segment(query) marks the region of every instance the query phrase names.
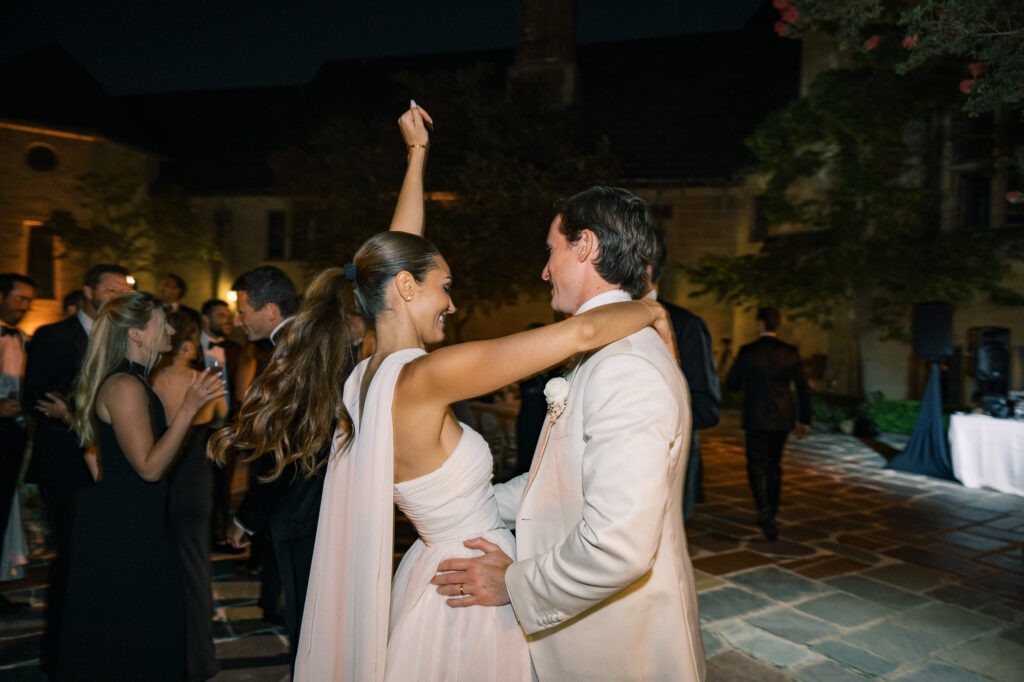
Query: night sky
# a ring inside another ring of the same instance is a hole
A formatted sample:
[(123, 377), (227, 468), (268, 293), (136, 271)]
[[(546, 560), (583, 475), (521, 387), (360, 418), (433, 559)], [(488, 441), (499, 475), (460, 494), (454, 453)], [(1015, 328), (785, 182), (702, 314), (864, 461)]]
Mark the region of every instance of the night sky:
[[(219, 0), (97, 0), (87, 1), (15, 0), (0, 23), (0, 64), (47, 42), (59, 42), (112, 94), (122, 94), (308, 83), (321, 63), (329, 59), (405, 55), (511, 47), (517, 43), (519, 0), (443, 0), (398, 2), (391, 0), (316, 2), (309, 0), (250, 0), (230, 2)], [(576, 32), (580, 43), (738, 29), (763, 0), (576, 0)]]

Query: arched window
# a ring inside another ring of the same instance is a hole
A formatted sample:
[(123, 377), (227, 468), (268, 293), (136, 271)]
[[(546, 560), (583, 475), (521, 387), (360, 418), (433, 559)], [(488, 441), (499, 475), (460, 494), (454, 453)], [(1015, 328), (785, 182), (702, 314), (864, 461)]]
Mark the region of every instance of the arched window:
[(35, 170), (41, 172), (48, 172), (56, 169), (58, 165), (59, 161), (57, 156), (53, 149), (47, 145), (41, 143), (37, 143), (30, 146), (26, 154), (25, 160), (28, 165)]

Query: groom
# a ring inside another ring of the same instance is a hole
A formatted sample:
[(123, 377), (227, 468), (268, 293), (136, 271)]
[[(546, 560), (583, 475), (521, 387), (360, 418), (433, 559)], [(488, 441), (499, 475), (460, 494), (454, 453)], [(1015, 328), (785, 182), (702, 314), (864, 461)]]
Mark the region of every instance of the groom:
[[(706, 672), (692, 572), (680, 508), (691, 427), (688, 389), (676, 363), (654, 330), (648, 328), (588, 355), (567, 378), (570, 384), (564, 409), (554, 421), (549, 417), (528, 473), (494, 488), (503, 517), (516, 525), (519, 560), (514, 562), (495, 545), (479, 538), (464, 543), (484, 553), (479, 558), (442, 561), (433, 581), (452, 607), (511, 604), (526, 635), (538, 679), (702, 680)], [(573, 314), (642, 295), (647, 279), (645, 254), (653, 253), (655, 234), (643, 200), (623, 189), (593, 187), (561, 202), (547, 238), (549, 258), (541, 276), (552, 285), (552, 306), (562, 313)]]

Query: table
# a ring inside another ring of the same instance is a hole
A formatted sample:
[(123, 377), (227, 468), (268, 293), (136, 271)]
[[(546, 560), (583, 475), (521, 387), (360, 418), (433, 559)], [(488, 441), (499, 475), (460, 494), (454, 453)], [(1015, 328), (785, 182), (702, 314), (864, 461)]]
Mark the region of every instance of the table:
[(950, 419), (949, 436), (953, 472), (966, 488), (989, 488), (1002, 492), (1024, 496), (1024, 422), (1011, 419), (999, 419), (977, 414), (953, 414)]

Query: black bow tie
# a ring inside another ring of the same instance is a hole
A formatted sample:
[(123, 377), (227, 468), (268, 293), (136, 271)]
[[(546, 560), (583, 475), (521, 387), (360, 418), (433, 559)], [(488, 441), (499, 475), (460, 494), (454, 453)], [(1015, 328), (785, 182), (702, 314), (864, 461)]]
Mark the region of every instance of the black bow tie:
[(20, 336), (19, 332), (16, 328), (7, 326), (0, 326), (0, 337), (9, 335), (13, 335)]
[(210, 341), (208, 344), (207, 349), (211, 349), (215, 347), (226, 348), (226, 341)]

